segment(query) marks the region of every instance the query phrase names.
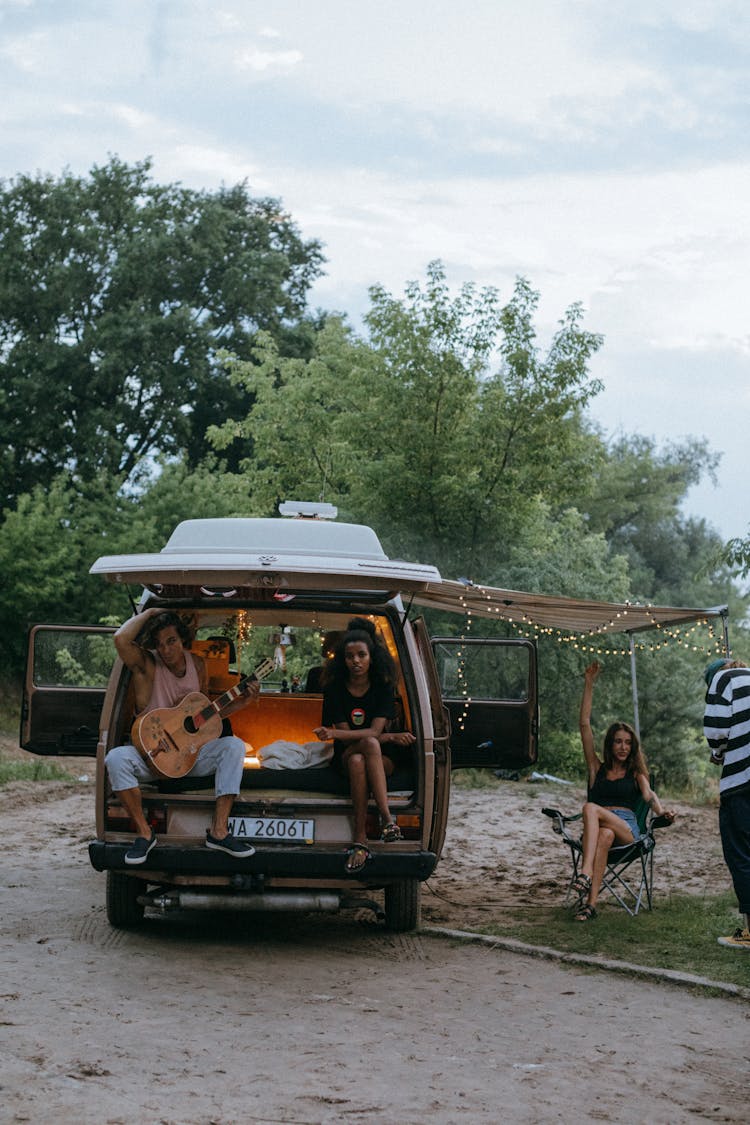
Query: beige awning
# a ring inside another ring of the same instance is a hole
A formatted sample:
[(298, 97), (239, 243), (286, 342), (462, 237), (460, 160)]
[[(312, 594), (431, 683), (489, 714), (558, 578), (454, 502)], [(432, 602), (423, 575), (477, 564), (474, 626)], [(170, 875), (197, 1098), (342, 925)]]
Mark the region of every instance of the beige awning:
[(426, 588), (414, 594), (413, 603), (422, 607), (454, 612), (460, 611), (485, 618), (492, 618), (544, 630), (558, 630), (570, 633), (609, 635), (617, 633), (631, 633), (652, 629), (667, 629), (684, 623), (709, 621), (726, 617), (727, 606), (707, 608), (669, 607), (627, 602), (619, 603), (537, 594), (498, 588), (467, 582), (444, 580), (436, 583), (428, 583)]

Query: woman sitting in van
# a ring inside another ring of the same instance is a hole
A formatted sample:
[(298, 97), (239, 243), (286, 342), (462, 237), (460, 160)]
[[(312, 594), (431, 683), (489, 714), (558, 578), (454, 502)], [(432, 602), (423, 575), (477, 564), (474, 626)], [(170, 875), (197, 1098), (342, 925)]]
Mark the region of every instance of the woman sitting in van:
[(650, 786), (647, 766), (636, 732), (629, 724), (620, 721), (612, 723), (604, 736), (603, 761), (597, 755), (590, 721), (594, 684), (601, 670), (599, 662), (595, 661), (585, 669), (584, 687), (580, 709), (580, 730), (588, 777), (588, 799), (583, 808), (582, 862), (574, 887), (578, 897), (574, 920), (584, 923), (596, 917), (596, 905), (610, 847), (633, 843), (641, 835), (635, 812), (641, 799), (670, 824), (676, 814), (663, 808), (659, 799)]
[(387, 725), (394, 715), (395, 665), (385, 646), (378, 641), (371, 622), (359, 619), (348, 624), (359, 626), (348, 630), (338, 642), (333, 656), (326, 664), (322, 677), (323, 694), (322, 725), (313, 732), (322, 741), (334, 740), (333, 764), (348, 776), (353, 807), (353, 845), (347, 852), (346, 869), (349, 873), (359, 871), (372, 856), (366, 842), (366, 822), (368, 799), (371, 792), (380, 813), (384, 843), (401, 840), (401, 833), (389, 810), (387, 792), (387, 778), (394, 771), (394, 760), (382, 752), (381, 740), (386, 734)]

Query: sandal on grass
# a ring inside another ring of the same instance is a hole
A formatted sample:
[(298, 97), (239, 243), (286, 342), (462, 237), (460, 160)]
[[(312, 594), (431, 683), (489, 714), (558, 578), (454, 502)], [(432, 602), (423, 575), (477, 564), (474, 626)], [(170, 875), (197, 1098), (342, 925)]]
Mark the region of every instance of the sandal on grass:
[(381, 840), (386, 843), (390, 843), (399, 841), (403, 838), (400, 828), (396, 822), (391, 822), (383, 826)]
[(348, 849), (346, 855), (345, 869), (347, 873), (353, 873), (361, 870), (372, 857), (370, 850), (364, 844), (356, 843)]
[(589, 904), (584, 904), (576, 912), (574, 918), (576, 922), (582, 923), (593, 920), (597, 917), (597, 913), (596, 908)]

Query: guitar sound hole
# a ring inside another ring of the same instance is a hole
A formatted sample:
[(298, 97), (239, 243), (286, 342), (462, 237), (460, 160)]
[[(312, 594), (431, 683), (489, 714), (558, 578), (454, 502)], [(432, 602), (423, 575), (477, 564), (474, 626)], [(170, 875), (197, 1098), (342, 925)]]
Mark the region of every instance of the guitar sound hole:
[(197, 728), (193, 716), (187, 716), (184, 723), (184, 728), (188, 734), (193, 734), (197, 733)]

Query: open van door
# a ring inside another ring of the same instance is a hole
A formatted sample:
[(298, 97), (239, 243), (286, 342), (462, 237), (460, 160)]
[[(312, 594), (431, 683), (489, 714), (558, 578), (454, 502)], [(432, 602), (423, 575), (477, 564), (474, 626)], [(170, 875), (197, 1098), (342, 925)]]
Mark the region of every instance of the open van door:
[(19, 739), (22, 748), (38, 755), (95, 756), (99, 732), (99, 722), (109, 677), (116, 653), (111, 639), (115, 627), (36, 625), (31, 628), (28, 636)]
[(534, 643), (526, 640), (506, 640), (433, 637), (432, 644), (443, 700), (451, 718), (451, 768), (473, 767), (484, 768), (524, 769), (536, 762), (538, 753), (538, 692), (537, 651)]

